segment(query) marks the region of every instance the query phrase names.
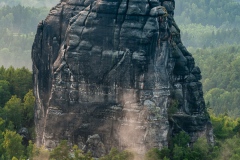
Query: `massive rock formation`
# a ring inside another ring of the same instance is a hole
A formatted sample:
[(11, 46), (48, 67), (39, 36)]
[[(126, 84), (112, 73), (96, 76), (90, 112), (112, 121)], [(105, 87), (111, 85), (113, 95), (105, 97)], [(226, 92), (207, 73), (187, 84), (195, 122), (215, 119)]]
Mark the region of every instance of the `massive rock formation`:
[(52, 8), (45, 21), (39, 24), (32, 51), (34, 79), (34, 90), (36, 98), (35, 117), (37, 139), (37, 144), (52, 148), (56, 146), (60, 140), (68, 140), (69, 144), (76, 144), (85, 151), (92, 151), (96, 158), (107, 153), (112, 146), (121, 149), (129, 149), (140, 154), (144, 154), (149, 149), (153, 147), (161, 148), (168, 145), (169, 139), (177, 133), (183, 130), (190, 135), (193, 143), (199, 136), (206, 135), (211, 142), (211, 124), (205, 108), (202, 89), (200, 69), (195, 65), (193, 57), (182, 44), (179, 29), (173, 18), (175, 5), (174, 0), (63, 0), (56, 7)]

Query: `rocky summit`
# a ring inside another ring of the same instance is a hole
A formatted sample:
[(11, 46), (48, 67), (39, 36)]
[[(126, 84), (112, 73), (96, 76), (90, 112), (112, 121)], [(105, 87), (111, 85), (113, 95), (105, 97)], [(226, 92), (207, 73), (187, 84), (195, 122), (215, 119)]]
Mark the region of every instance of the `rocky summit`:
[(68, 140), (69, 145), (77, 144), (84, 151), (91, 151), (94, 157), (99, 157), (106, 154), (113, 147), (123, 150), (128, 149), (139, 154), (143, 154), (148, 150), (155, 147), (160, 149), (168, 145), (171, 138), (182, 130), (190, 135), (192, 144), (199, 136), (206, 136), (209, 142), (213, 144), (212, 128), (203, 97), (200, 69), (195, 65), (193, 57), (182, 44), (180, 30), (174, 20), (174, 12), (175, 4), (174, 0), (63, 0), (53, 8), (45, 20), (39, 23), (32, 50), (34, 82), (34, 91), (36, 99), (35, 116), (36, 131), (37, 135), (36, 139), (37, 145), (43, 145), (50, 149), (56, 147), (61, 140)]

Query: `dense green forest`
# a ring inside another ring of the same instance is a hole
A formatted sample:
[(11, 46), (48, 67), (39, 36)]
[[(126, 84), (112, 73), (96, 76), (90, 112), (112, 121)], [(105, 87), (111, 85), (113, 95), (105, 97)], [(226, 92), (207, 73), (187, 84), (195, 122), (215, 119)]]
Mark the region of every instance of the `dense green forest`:
[(196, 64), (201, 68), (202, 74), (202, 80), (205, 100), (208, 107), (211, 108), (212, 112), (217, 115), (222, 114), (226, 114), (232, 117), (236, 118), (240, 116), (240, 86), (239, 79), (240, 77), (239, 72), (240, 38), (240, 11), (240, 2), (235, 0), (223, 1), (225, 0), (201, 0), (197, 1), (193, 0), (187, 0), (183, 1), (176, 1), (175, 19), (177, 22), (181, 30), (181, 34), (184, 45), (188, 47), (195, 59)]
[[(24, 160), (28, 159), (33, 160), (45, 160), (49, 159), (54, 160), (93, 160), (91, 153), (85, 153), (76, 146), (71, 147), (67, 145), (67, 141), (62, 141), (56, 148), (51, 151), (49, 151), (43, 148), (38, 148), (32, 143), (35, 139), (33, 118), (34, 120), (34, 103), (35, 99), (32, 90), (32, 72), (23, 67), (16, 69), (12, 67), (6, 68), (2, 66), (0, 69), (0, 143), (0, 160)], [(190, 141), (190, 137), (185, 132), (181, 132), (173, 138), (168, 148), (163, 148), (162, 150), (152, 149), (146, 154), (144, 160), (194, 160), (192, 159), (201, 160), (239, 160), (240, 156), (240, 118), (232, 118), (226, 114), (221, 114), (217, 116), (214, 114), (212, 109), (208, 108), (213, 126), (213, 130), (215, 137), (215, 146), (210, 146), (205, 139), (201, 138), (195, 143), (189, 147)], [(100, 160), (133, 160), (134, 154), (129, 151), (119, 151), (113, 148), (108, 155), (100, 158)], [(22, 128), (27, 128), (27, 132), (22, 132)], [(239, 50), (240, 48), (232, 49), (233, 50)], [(232, 88), (231, 84), (229, 84), (229, 88)]]
[[(175, 19), (181, 30), (182, 39), (184, 44), (193, 55), (196, 63), (202, 69), (202, 80), (205, 100), (212, 120), (216, 142), (214, 146), (209, 146), (205, 139), (199, 139), (196, 143), (189, 147), (190, 140), (187, 134), (183, 132), (175, 136), (169, 147), (161, 150), (155, 149), (150, 150), (146, 155), (145, 160), (190, 160), (194, 159), (203, 160), (239, 160), (240, 158), (240, 99), (240, 28), (240, 0), (230, 0), (226, 1), (222, 0), (188, 0), (180, 1), (176, 0), (176, 6)], [(46, 0), (0, 0), (0, 66), (5, 66), (0, 68), (0, 160), (12, 160), (28, 159), (40, 160), (47, 159), (92, 160), (91, 153), (84, 154), (76, 145), (71, 148), (66, 145), (66, 141), (62, 141), (51, 153), (43, 148), (37, 148), (31, 141), (35, 139), (33, 119), (34, 98), (32, 90), (31, 59), (31, 48), (38, 23), (45, 18), (51, 7), (55, 5), (59, 0), (50, 1)], [(110, 153), (104, 157), (99, 160), (132, 160), (133, 154), (128, 151), (119, 151), (113, 148)], [(29, 142), (24, 142), (19, 130), (24, 127), (28, 129), (28, 136)]]
[[(0, 105), (0, 160), (22, 160), (27, 158), (37, 160), (47, 159), (58, 160), (93, 160), (91, 154), (92, 153), (84, 153), (76, 146), (70, 147), (67, 145), (67, 141), (63, 141), (53, 150), (51, 152), (43, 148), (36, 147), (32, 142), (35, 138), (34, 131), (33, 116), (34, 118), (34, 98), (32, 90), (31, 72), (25, 68), (14, 69), (13, 67), (8, 68), (0, 67), (0, 94), (1, 98)], [(234, 119), (225, 114), (220, 114), (219, 116), (215, 116), (210, 108), (209, 109), (214, 130), (215, 140), (215, 146), (209, 146), (205, 139), (200, 139), (190, 147), (188, 146), (190, 139), (188, 135), (183, 131), (174, 137), (168, 148), (163, 148), (161, 151), (157, 149), (153, 149), (148, 152), (143, 160), (167, 160), (171, 159), (176, 160), (184, 160), (182, 159), (190, 160), (194, 159), (203, 160), (238, 160), (240, 156), (240, 140), (239, 136), (240, 132), (240, 118)], [(130, 151), (119, 151), (113, 148), (109, 154), (99, 159), (102, 160), (132, 160), (134, 156)], [(31, 140), (27, 143), (23, 143), (23, 137), (19, 134), (19, 130), (23, 127), (25, 127), (29, 130), (28, 139)]]
[(199, 49), (196, 50), (192, 48), (188, 50), (195, 50), (193, 55), (197, 64), (202, 70), (202, 75), (203, 79), (202, 80), (205, 100), (208, 106), (212, 109), (213, 113), (217, 115), (222, 114), (227, 114), (230, 116), (235, 118), (240, 117), (240, 80), (239, 82), (240, 74), (240, 45), (223, 45), (220, 47), (215, 48)]
[(200, 48), (221, 46), (223, 44), (238, 44), (240, 40), (239, 36), (240, 30), (240, 15), (239, 8), (240, 10), (240, 5), (239, 1), (231, 0), (226, 1), (224, 0), (186, 0), (182, 1), (176, 1), (175, 19), (180, 27), (182, 32), (182, 37), (184, 44), (188, 47), (192, 46), (193, 47), (198, 47)]
[(6, 159), (7, 160), (12, 159), (13, 156), (18, 156), (19, 159), (20, 157), (19, 155), (23, 156), (27, 156), (26, 149), (22, 142), (23, 137), (18, 134), (19, 130), (24, 127), (28, 129), (29, 133), (28, 132), (29, 139), (34, 139), (34, 107), (35, 101), (32, 90), (32, 73), (27, 69), (23, 67), (23, 68), (14, 69), (12, 66), (7, 69), (2, 66), (0, 69), (0, 129), (0, 159), (2, 160)]

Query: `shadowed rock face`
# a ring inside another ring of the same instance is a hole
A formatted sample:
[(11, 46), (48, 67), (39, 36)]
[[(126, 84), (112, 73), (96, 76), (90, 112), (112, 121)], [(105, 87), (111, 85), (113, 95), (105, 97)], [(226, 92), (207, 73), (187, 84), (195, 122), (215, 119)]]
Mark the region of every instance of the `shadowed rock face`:
[(52, 148), (56, 146), (60, 140), (68, 140), (69, 144), (76, 144), (85, 151), (92, 151), (95, 157), (99, 157), (107, 153), (112, 146), (121, 149), (129, 149), (140, 154), (144, 154), (149, 149), (154, 147), (161, 148), (168, 145), (169, 138), (183, 129), (191, 136), (193, 142), (200, 136), (206, 134), (209, 140), (212, 141), (211, 124), (205, 108), (202, 89), (200, 68), (196, 67), (192, 56), (182, 44), (179, 29), (173, 18), (175, 5), (175, 0), (63, 0), (56, 7), (52, 8), (46, 20), (39, 24), (33, 47), (32, 54), (34, 78), (34, 89), (36, 98), (35, 117), (37, 140), (37, 144)]

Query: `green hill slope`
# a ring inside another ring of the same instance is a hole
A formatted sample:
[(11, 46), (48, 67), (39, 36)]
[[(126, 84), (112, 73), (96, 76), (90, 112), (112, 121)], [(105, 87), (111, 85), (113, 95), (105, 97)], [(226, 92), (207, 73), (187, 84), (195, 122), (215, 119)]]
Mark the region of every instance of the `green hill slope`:
[(212, 25), (218, 27), (239, 27), (240, 19), (240, 4), (237, 2), (233, 0), (227, 0), (229, 1), (221, 0), (197, 0), (199, 1), (193, 0), (185, 0), (183, 1), (176, 1), (176, 11), (175, 11), (178, 24), (183, 24), (198, 23), (204, 25)]
[(202, 74), (203, 80), (202, 78), (203, 87), (205, 98), (206, 103), (213, 109), (213, 113), (218, 114), (224, 114), (226, 113), (232, 117), (240, 117), (240, 110), (239, 106), (240, 102), (240, 71), (239, 73), (240, 67), (240, 45), (230, 46), (224, 45), (217, 48), (200, 49), (193, 51), (193, 55), (197, 64), (202, 70)]

